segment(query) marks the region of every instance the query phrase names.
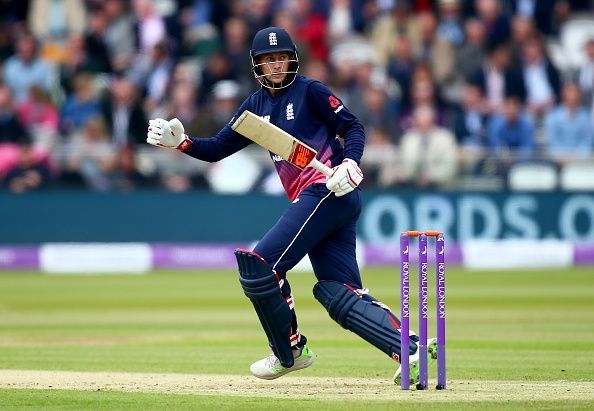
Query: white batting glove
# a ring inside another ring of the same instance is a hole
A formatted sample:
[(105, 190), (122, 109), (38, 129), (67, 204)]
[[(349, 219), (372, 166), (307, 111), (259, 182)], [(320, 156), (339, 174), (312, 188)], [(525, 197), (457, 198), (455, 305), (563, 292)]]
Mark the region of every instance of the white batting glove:
[(181, 122), (176, 118), (169, 121), (158, 118), (150, 120), (147, 135), (147, 143), (161, 147), (172, 148), (184, 151), (193, 143), (184, 132), (184, 128)]
[(363, 179), (363, 173), (355, 161), (351, 159), (345, 159), (341, 164), (333, 168), (333, 175), (327, 180), (326, 187), (333, 192), (338, 197), (342, 196), (351, 192), (360, 184)]

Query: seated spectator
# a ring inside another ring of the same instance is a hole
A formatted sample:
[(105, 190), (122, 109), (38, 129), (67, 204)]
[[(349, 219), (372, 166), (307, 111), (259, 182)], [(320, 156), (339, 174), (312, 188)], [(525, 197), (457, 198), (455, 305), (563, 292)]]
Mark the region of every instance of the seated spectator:
[(500, 112), (503, 108), (504, 100), (507, 96), (514, 95), (524, 101), (526, 94), (526, 87), (522, 73), (516, 69), (511, 68), (511, 64), (510, 53), (505, 43), (494, 43), (490, 42), (487, 46), (487, 56), (479, 70), (470, 77), (470, 82), (480, 87), (482, 92), (486, 99), (488, 113), (495, 113)]
[(463, 81), (466, 80), (480, 69), (485, 57), (485, 28), (478, 19), (471, 18), (465, 21), (465, 38), (464, 43), (455, 49), (455, 65), (456, 73), (453, 74)]
[(364, 90), (363, 97), (363, 103), (360, 107), (359, 111), (355, 113), (359, 119), (365, 126), (367, 132), (374, 132), (377, 130), (382, 130), (382, 132), (387, 134), (392, 141), (396, 143), (398, 129), (396, 120), (397, 116), (397, 108), (395, 103), (389, 99), (386, 90), (386, 84), (372, 84)]
[(453, 79), (454, 69), (454, 49), (451, 43), (447, 40), (437, 37), (436, 31), (437, 29), (437, 21), (435, 15), (430, 12), (423, 12), (418, 15), (418, 21), (420, 38), (418, 43), (412, 43), (414, 55), (416, 59), (429, 65), (434, 80), (437, 85), (442, 86)]
[(20, 124), (24, 126), (31, 137), (35, 146), (49, 151), (54, 146), (58, 131), (59, 119), (59, 115), (58, 110), (51, 100), (48, 94), (40, 86), (32, 86), (28, 98), (17, 106), (17, 112)]
[(492, 116), (488, 124), (488, 135), (489, 145), (493, 153), (502, 166), (507, 166), (516, 160), (525, 160), (532, 157), (534, 146), (534, 124), (530, 117), (522, 111), (522, 106), (521, 101), (518, 97), (512, 96), (507, 96), (504, 102), (502, 113), (499, 113)]
[(11, 143), (20, 143), (18, 142), (28, 141), (29, 137), (28, 133), (22, 126), (18, 119), (15, 109), (11, 91), (7, 86), (0, 84), (0, 144)]
[(398, 149), (397, 145), (393, 143), (393, 137), (380, 128), (370, 130), (366, 130), (366, 147), (361, 162), (365, 170), (365, 185), (370, 186), (388, 187), (398, 182), (399, 176), (396, 158), (398, 158)]
[(400, 99), (404, 105), (410, 105), (411, 98), (410, 91), (412, 77), (415, 65), (415, 61), (410, 42), (405, 36), (397, 36), (394, 40), (394, 52), (387, 65), (387, 72), (388, 76), (396, 81), (400, 90)]
[(582, 93), (582, 97), (584, 104), (589, 105), (594, 103), (594, 41), (594, 37), (588, 39), (584, 45), (585, 59), (579, 70), (578, 77), (579, 85)]
[(86, 15), (86, 6), (84, 0), (32, 0), (29, 11), (28, 20), (29, 26), (37, 39), (43, 43), (42, 54), (47, 60), (57, 64), (61, 63), (68, 48), (67, 43), (68, 37), (74, 34), (82, 35), (86, 29), (87, 16)]
[(561, 165), (579, 158), (587, 158), (593, 154), (594, 144), (594, 127), (592, 121), (592, 117), (587, 108), (580, 105), (580, 90), (577, 84), (573, 83), (567, 83), (562, 90), (562, 103), (546, 115), (545, 120), (545, 133), (547, 144), (548, 153), (557, 164)]
[(40, 86), (47, 91), (51, 91), (54, 79), (53, 68), (39, 57), (35, 38), (30, 34), (23, 34), (17, 41), (16, 54), (10, 57), (5, 63), (3, 69), (3, 78), (5, 83), (11, 90), (16, 101), (20, 102), (26, 99), (28, 95), (30, 87), (34, 85)]
[(464, 40), (464, 33), (462, 27), (461, 5), (459, 0), (439, 0), (439, 11), (440, 19), (437, 31), (437, 36), (448, 41), (455, 46), (460, 46)]
[(458, 150), (455, 137), (448, 129), (437, 126), (433, 109), (427, 105), (422, 105), (414, 110), (414, 127), (402, 136), (400, 147), (400, 158), (399, 163), (400, 171), (399, 179), (403, 182), (421, 187), (430, 187), (446, 185), (452, 182), (456, 175), (458, 156)]
[(135, 156), (134, 151), (131, 147), (123, 147), (118, 153), (116, 160), (113, 181), (113, 187), (120, 191), (130, 191), (139, 188), (155, 187), (158, 182), (154, 173), (141, 173), (138, 168)]
[(419, 42), (419, 32), (417, 18), (415, 14), (411, 12), (410, 2), (406, 1), (397, 1), (393, 4), (391, 12), (380, 16), (377, 20), (372, 23), (370, 37), (371, 42), (377, 56), (379, 64), (386, 64), (394, 51), (394, 46), (393, 42), (395, 38), (400, 37), (408, 39), (411, 43), (416, 44)]
[(74, 174), (78, 174), (89, 188), (99, 191), (105, 191), (112, 188), (112, 178), (114, 171), (116, 159), (116, 151), (112, 144), (110, 143), (104, 121), (101, 117), (90, 117), (84, 124), (83, 128), (71, 138), (68, 148), (68, 155), (65, 166), (66, 171)]
[(107, 24), (104, 37), (110, 60), (110, 65), (115, 72), (121, 73), (127, 68), (132, 60), (135, 53), (135, 43), (137, 38), (134, 29), (134, 18), (127, 8), (127, 3), (123, 0), (105, 0), (103, 3), (103, 10), (106, 14)]
[(168, 86), (171, 73), (173, 69), (173, 62), (170, 53), (169, 47), (164, 41), (157, 44), (153, 47), (148, 55), (138, 55), (127, 75), (136, 86), (146, 94), (144, 111), (154, 118), (153, 112), (158, 109), (163, 102)]
[(100, 115), (100, 106), (95, 96), (93, 85), (93, 79), (89, 74), (78, 74), (72, 81), (73, 87), (73, 94), (68, 97), (62, 108), (60, 121), (62, 130), (68, 134), (78, 130), (91, 118)]
[(159, 42), (163, 41), (166, 35), (166, 29), (164, 19), (156, 12), (154, 2), (150, 0), (132, 0), (132, 5), (137, 27), (137, 36), (141, 53), (149, 53)]
[(454, 115), (453, 128), (457, 139), (460, 144), (464, 146), (487, 147), (486, 123), (488, 118), (486, 114), (484, 98), (479, 87), (471, 83), (464, 85), (462, 104), (456, 111)]
[(111, 142), (118, 148), (131, 145), (142, 144), (146, 143), (146, 136), (147, 120), (139, 100), (138, 91), (130, 80), (120, 77), (113, 80), (109, 88), (109, 93), (102, 103), (101, 109), (111, 136)]
[(33, 145), (29, 143), (23, 143), (20, 147), (18, 163), (9, 170), (5, 176), (4, 180), (4, 184), (11, 192), (20, 194), (26, 192), (43, 188), (50, 184), (51, 178), (51, 173), (49, 167), (35, 155)]
[(487, 30), (487, 38), (494, 43), (502, 43), (507, 41), (510, 36), (510, 26), (509, 17), (502, 11), (502, 2), (495, 0), (476, 0), (475, 5), (478, 16), (481, 22)]
[(239, 87), (236, 82), (229, 80), (218, 81), (214, 86), (207, 105), (203, 108), (197, 111), (192, 122), (188, 124), (187, 134), (194, 136), (210, 136), (215, 134), (221, 130), (230, 120), (234, 115), (239, 103)]
[(535, 36), (525, 42), (522, 48), (522, 57), (520, 69), (521, 69), (526, 87), (526, 95), (527, 111), (538, 119), (554, 106), (560, 91), (560, 76), (558, 71), (546, 56), (543, 47), (542, 40)]

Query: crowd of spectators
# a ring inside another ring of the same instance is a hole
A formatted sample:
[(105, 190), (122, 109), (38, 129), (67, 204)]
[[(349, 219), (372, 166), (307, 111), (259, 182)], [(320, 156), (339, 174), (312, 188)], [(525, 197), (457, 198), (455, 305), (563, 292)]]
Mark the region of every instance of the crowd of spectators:
[[(254, 149), (215, 166), (199, 162), (173, 150), (159, 150), (145, 144), (147, 118), (179, 118), (191, 136), (206, 137), (215, 134), (230, 120), (241, 101), (255, 89), (249, 56), (252, 35), (269, 24), (286, 28), (298, 45), (301, 73), (327, 83), (364, 124), (368, 141), (363, 161), (367, 187), (452, 187), (461, 176), (503, 176), (510, 165), (525, 160), (549, 161), (559, 167), (575, 160), (594, 157), (594, 32), (577, 46), (583, 55), (580, 65), (573, 66), (554, 61), (549, 44), (559, 40), (564, 23), (580, 12), (594, 24), (593, 0), (318, 0), (7, 0), (0, 2), (0, 186), (18, 193), (46, 187), (87, 188), (98, 191), (131, 190), (158, 186), (175, 192), (193, 189), (280, 191), (266, 154)], [(224, 176), (239, 174), (247, 178), (236, 188)]]

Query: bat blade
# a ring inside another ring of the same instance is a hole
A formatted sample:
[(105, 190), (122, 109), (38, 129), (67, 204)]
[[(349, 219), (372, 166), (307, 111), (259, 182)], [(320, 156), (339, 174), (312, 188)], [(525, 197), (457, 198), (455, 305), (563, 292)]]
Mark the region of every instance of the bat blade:
[(232, 126), (232, 129), (266, 149), (301, 169), (310, 166), (315, 168), (328, 176), (332, 173), (331, 169), (316, 160), (317, 151), (294, 137), (285, 131), (275, 125), (268, 122), (246, 109), (235, 121)]

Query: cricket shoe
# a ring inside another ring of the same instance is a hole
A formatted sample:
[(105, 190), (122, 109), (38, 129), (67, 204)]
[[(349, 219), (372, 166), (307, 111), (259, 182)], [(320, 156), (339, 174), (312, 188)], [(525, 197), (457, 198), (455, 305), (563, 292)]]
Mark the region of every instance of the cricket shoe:
[(284, 367), (273, 353), (267, 357), (252, 364), (250, 370), (255, 377), (268, 380), (276, 379), (290, 372), (303, 369), (313, 364), (316, 355), (306, 345), (299, 351), (295, 349), (293, 354), (295, 358), (293, 367), (288, 368)]
[[(419, 366), (419, 354), (420, 350), (417, 341), (417, 349), (414, 355), (409, 355), (409, 368), (410, 384), (415, 385), (419, 383), (419, 375), (420, 371)], [(427, 342), (428, 369), (431, 369), (437, 358), (437, 338), (430, 338)], [(394, 375), (394, 382), (399, 385), (401, 384), (401, 376), (402, 366), (400, 366)]]

